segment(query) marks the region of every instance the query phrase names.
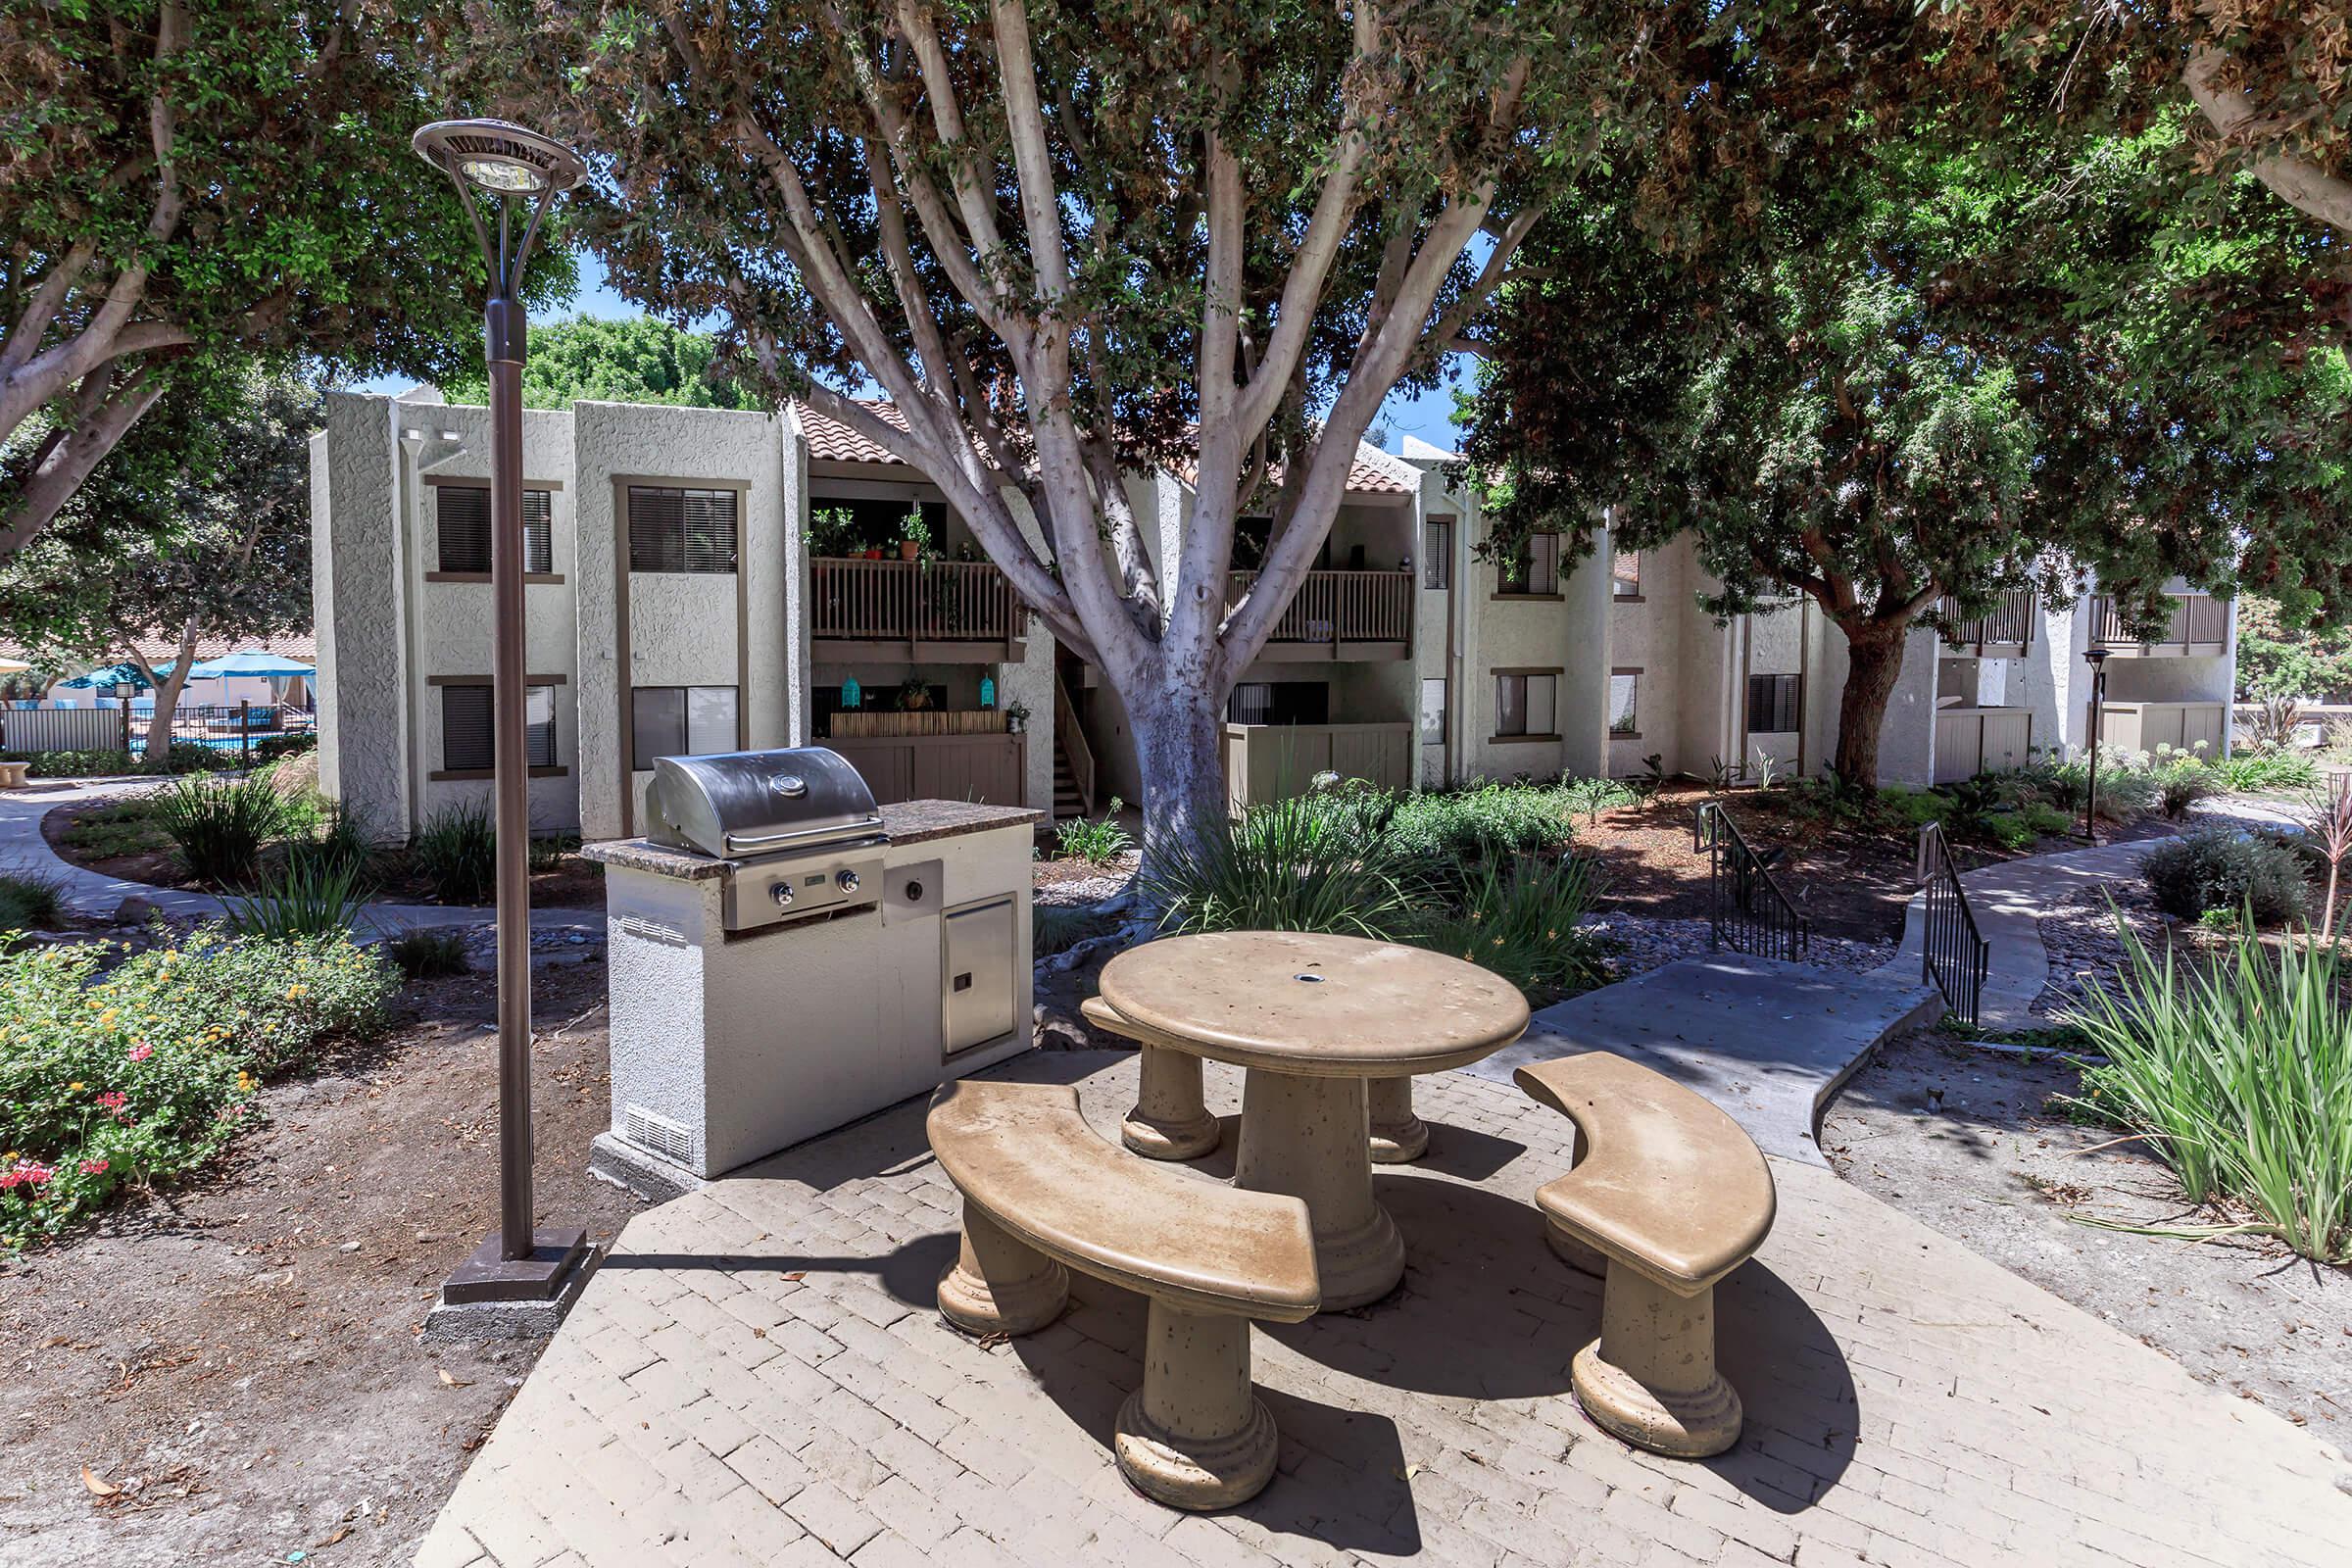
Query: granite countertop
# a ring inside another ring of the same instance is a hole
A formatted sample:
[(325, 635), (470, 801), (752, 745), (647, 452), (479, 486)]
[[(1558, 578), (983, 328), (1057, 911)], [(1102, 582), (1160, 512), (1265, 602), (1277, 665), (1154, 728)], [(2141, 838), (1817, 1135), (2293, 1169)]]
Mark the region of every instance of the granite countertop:
[[(893, 845), (914, 844), (994, 829), (1030, 826), (1046, 817), (1040, 809), (943, 800), (925, 800), (885, 805), (879, 809)], [(722, 876), (728, 862), (637, 838), (586, 844), (580, 852), (586, 858), (611, 865), (685, 880), (705, 880)]]
[(882, 806), (880, 810), (893, 845), (911, 844), (999, 828), (1030, 826), (1044, 819), (1046, 813), (1038, 809), (944, 800), (920, 800)]

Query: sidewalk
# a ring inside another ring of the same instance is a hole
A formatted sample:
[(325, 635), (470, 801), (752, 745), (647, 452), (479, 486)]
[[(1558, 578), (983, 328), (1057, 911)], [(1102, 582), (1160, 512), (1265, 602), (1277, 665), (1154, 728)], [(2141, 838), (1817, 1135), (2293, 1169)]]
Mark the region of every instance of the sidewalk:
[[(1409, 1249), (1402, 1292), (1369, 1309), (1251, 1334), (1257, 1384), (1281, 1430), (1279, 1472), (1266, 1492), (1237, 1510), (1185, 1516), (1137, 1498), (1118, 1478), (1108, 1446), (1112, 1413), (1138, 1377), (1141, 1298), (1077, 1277), (1069, 1315), (1037, 1335), (989, 1346), (945, 1328), (932, 1290), (956, 1252), (956, 1195), (925, 1149), (919, 1099), (633, 1219), (460, 1484), (416, 1560), (429, 1568), (687, 1564), (700, 1568), (1031, 1564), (1251, 1565), (1681, 1565), (1980, 1568), (2120, 1562), (2149, 1567), (2339, 1564), (2352, 1525), (2341, 1456), (2267, 1410), (2197, 1385), (2175, 1362), (1805, 1162), (1773, 1159), (1781, 1213), (1760, 1254), (1717, 1291), (1722, 1364), (1748, 1410), (1742, 1440), (1719, 1459), (1685, 1464), (1631, 1449), (1587, 1422), (1569, 1390), (1569, 1357), (1597, 1331), (1599, 1288), (1546, 1251), (1529, 1195), (1569, 1166), (1571, 1124), (1500, 1083), (1460, 1071), (1419, 1081), (1431, 1154), (1376, 1178)], [(1136, 1090), (1132, 1053), (1030, 1053), (995, 1073), (1078, 1082), (1088, 1119), (1108, 1139)], [(1210, 1107), (1230, 1114), (1239, 1075), (1210, 1066)], [(1229, 1170), (1230, 1139), (1200, 1179)]]
[[(59, 857), (40, 833), (41, 819), (53, 808), (119, 791), (126, 779), (76, 781), (71, 788), (33, 792), (0, 792), (0, 872), (26, 871), (60, 882), (67, 906), (79, 915), (102, 920), (110, 918), (122, 900), (136, 895), (171, 917), (195, 920), (223, 918), (228, 908), (218, 897), (113, 878), (72, 863)], [(491, 908), (381, 902), (368, 904), (361, 919), (361, 938), (393, 936), (410, 929), (470, 927), (491, 923), (495, 912)], [(601, 909), (533, 909), (533, 932), (576, 932), (600, 941), (605, 928)]]

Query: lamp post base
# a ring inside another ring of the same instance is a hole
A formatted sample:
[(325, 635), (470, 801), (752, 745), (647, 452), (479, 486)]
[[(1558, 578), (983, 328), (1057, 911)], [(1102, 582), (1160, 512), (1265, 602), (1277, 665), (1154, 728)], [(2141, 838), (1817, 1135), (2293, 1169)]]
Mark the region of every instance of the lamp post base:
[(577, 1299), (601, 1257), (582, 1229), (541, 1229), (534, 1232), (531, 1255), (518, 1259), (504, 1258), (501, 1233), (495, 1232), (442, 1283), (439, 1302), (427, 1316), (423, 1338), (429, 1343), (536, 1338), (552, 1334)]

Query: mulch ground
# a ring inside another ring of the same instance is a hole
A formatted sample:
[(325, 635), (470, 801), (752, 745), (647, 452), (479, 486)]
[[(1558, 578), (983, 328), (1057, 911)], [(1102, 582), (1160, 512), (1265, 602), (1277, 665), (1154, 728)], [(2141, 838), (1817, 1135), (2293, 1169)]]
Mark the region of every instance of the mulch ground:
[[(1916, 836), (1909, 832), (1854, 828), (1792, 812), (1789, 797), (1768, 791), (1738, 791), (1725, 798), (1728, 813), (1751, 847), (1771, 859), (1770, 874), (1819, 934), (1875, 942), (1900, 939), (1906, 906), (1915, 892)], [(1701, 918), (1709, 912), (1709, 853), (1693, 848), (1694, 810), (1709, 792), (1697, 785), (1670, 785), (1646, 802), (1602, 812), (1577, 824), (1577, 847), (1594, 856), (1608, 871), (1610, 889), (1600, 905), (1650, 917)], [(2052, 838), (2022, 852), (1973, 840), (1953, 845), (1962, 871), (2030, 855), (2083, 847), (2079, 841)], [(2120, 829), (2102, 828), (2107, 841), (2171, 834), (2173, 825), (2153, 817)]]
[[(43, 815), (40, 831), (52, 850), (67, 862), (116, 878), (165, 888), (201, 892), (220, 891), (189, 878), (174, 850), (159, 847), (125, 854), (96, 855), (68, 841), (69, 832), (81, 820), (99, 814), (143, 790), (135, 787), (125, 792), (58, 806)], [(602, 866), (577, 855), (565, 854), (548, 867), (530, 873), (530, 899), (535, 907), (601, 908), (605, 900)], [(411, 870), (396, 852), (384, 856), (375, 896), (395, 903), (438, 903), (432, 884)]]
[[(416, 1337), (440, 1282), (496, 1222), (495, 987), (471, 975), (409, 987), (409, 1020), (390, 1040), (267, 1091), (270, 1122), (199, 1180), (122, 1210), (94, 1232), (0, 1264), (0, 1353), (12, 1385), (1, 1400), (0, 1559), (14, 1568), (177, 1568), (189, 1564), (306, 1561), (331, 1568), (404, 1564), (537, 1352), (537, 1345), (429, 1349)], [(610, 1120), (603, 964), (545, 966), (536, 984), (535, 1107), (537, 1209), (609, 1241), (634, 1209), (629, 1198), (585, 1173), (588, 1140)]]

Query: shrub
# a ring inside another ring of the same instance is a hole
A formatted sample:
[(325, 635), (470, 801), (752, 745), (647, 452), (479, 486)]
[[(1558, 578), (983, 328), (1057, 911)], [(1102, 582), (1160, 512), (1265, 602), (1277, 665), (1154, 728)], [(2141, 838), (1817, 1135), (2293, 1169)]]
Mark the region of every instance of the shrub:
[(1114, 795), (1110, 800), (1104, 816), (1100, 819), (1074, 818), (1060, 823), (1055, 831), (1060, 856), (1098, 866), (1109, 863), (1132, 847), (1132, 839), (1114, 818), (1124, 804)]
[(533, 836), (527, 843), (527, 868), (534, 873), (558, 870), (566, 858), (577, 853), (583, 840), (575, 833)]
[(2309, 788), (2318, 781), (2317, 767), (2311, 756), (2296, 750), (2278, 749), (2242, 751), (2216, 760), (2212, 765), (2216, 777), (2223, 787), (2233, 792), (2273, 791)]
[(1084, 940), (1115, 930), (1119, 916), (1100, 914), (1091, 908), (1032, 904), (1032, 959), (1041, 959), (1066, 951)]
[(370, 890), (365, 865), (343, 862), (315, 852), (294, 857), (254, 895), (230, 898), (230, 925), (241, 934), (273, 939), (341, 937), (348, 934)]
[(108, 1203), (120, 1192), (183, 1175), (201, 1165), (231, 1140), (249, 1118), (260, 1079), (312, 1057), (323, 1041), (379, 1034), (396, 982), (390, 967), (346, 943), (236, 941), (211, 927), (177, 947), (139, 954), (103, 975), (101, 944), (29, 950), (0, 956), (0, 1244), (16, 1247), (58, 1232)]
[(0, 932), (18, 932), (57, 928), (65, 912), (63, 880), (29, 872), (0, 874)]
[(288, 864), (327, 867), (349, 874), (357, 883), (363, 884), (362, 898), (373, 889), (375, 858), (373, 837), (364, 813), (330, 803), (325, 807), (316, 839), (298, 841), (288, 846)]
[(470, 966), (464, 932), (451, 929), (417, 928), (406, 931), (382, 944), (384, 954), (409, 980), (439, 978), (466, 972)]
[(1506, 869), (1490, 862), (1478, 866), (1469, 878), (1461, 907), (1423, 915), (1403, 934), (1408, 942), (1464, 958), (1512, 982), (1537, 1005), (1597, 985), (1605, 979), (1598, 943), (1578, 925), (1604, 889), (1604, 877), (1593, 860), (1574, 856), (1551, 859), (1521, 859)]
[(2194, 920), (2213, 908), (2249, 909), (2257, 925), (2274, 925), (2303, 914), (2311, 888), (2298, 856), (2276, 842), (2217, 828), (2167, 841), (2150, 850), (2141, 861), (2141, 874), (2161, 910), (2177, 919)]
[(256, 761), (270, 761), (315, 751), (318, 742), (316, 734), (270, 736), (257, 739), (252, 743), (251, 754)]
[(1573, 808), (1566, 789), (1518, 783), (1487, 783), (1455, 791), (1413, 793), (1395, 804), (1387, 838), (1396, 853), (1426, 864), (1443, 863), (1456, 866), (1564, 849), (1573, 837)]
[(1347, 807), (1335, 808), (1329, 796), (1309, 794), (1253, 807), (1237, 822), (1210, 823), (1196, 839), (1155, 856), (1144, 872), (1143, 893), (1161, 907), (1163, 927), (1185, 932), (1244, 929), (1334, 932), (1385, 939), (1404, 928), (1410, 913), (1396, 854), (1389, 843), (1355, 830)]
[(2179, 821), (2185, 817), (2196, 801), (2213, 796), (2220, 787), (2214, 775), (2205, 763), (2189, 754), (2178, 754), (2164, 760), (2152, 770), (2159, 809), (2168, 820)]
[(74, 751), (8, 752), (0, 755), (9, 760), (28, 762), (32, 776), (51, 778), (107, 776), (139, 771), (123, 752), (109, 750)]
[(192, 775), (158, 797), (157, 819), (173, 843), (190, 876), (217, 886), (250, 882), (261, 848), (285, 828), (284, 804), (263, 779), (226, 780)]
[(496, 833), (489, 813), (479, 804), (446, 808), (426, 819), (410, 845), (411, 861), (441, 903), (475, 906), (489, 901), (496, 887)]
[(160, 766), (144, 761), (135, 771), (178, 774), (233, 771), (244, 767), (246, 759), (239, 749), (208, 747), (199, 743), (174, 741), (168, 748), (166, 756)]
[(2082, 1102), (2143, 1136), (2149, 1152), (2173, 1169), (2191, 1201), (2234, 1200), (2261, 1217), (2254, 1227), (2278, 1237), (2303, 1255), (2337, 1265), (2352, 1261), (2352, 1023), (2340, 1001), (2339, 957), (2333, 949), (2269, 950), (2250, 934), (2240, 937), (2230, 957), (2208, 973), (2177, 972), (2169, 951), (2159, 963), (2128, 928), (2120, 997), (2096, 988), (2061, 1020), (2079, 1026), (2110, 1063), (2084, 1071)]
[(1561, 786), (1563, 803), (1570, 811), (1584, 814), (1589, 824), (1596, 822), (1601, 811), (1637, 803), (1638, 797), (1633, 789), (1618, 780), (1602, 777), (1582, 779), (1563, 779)]

